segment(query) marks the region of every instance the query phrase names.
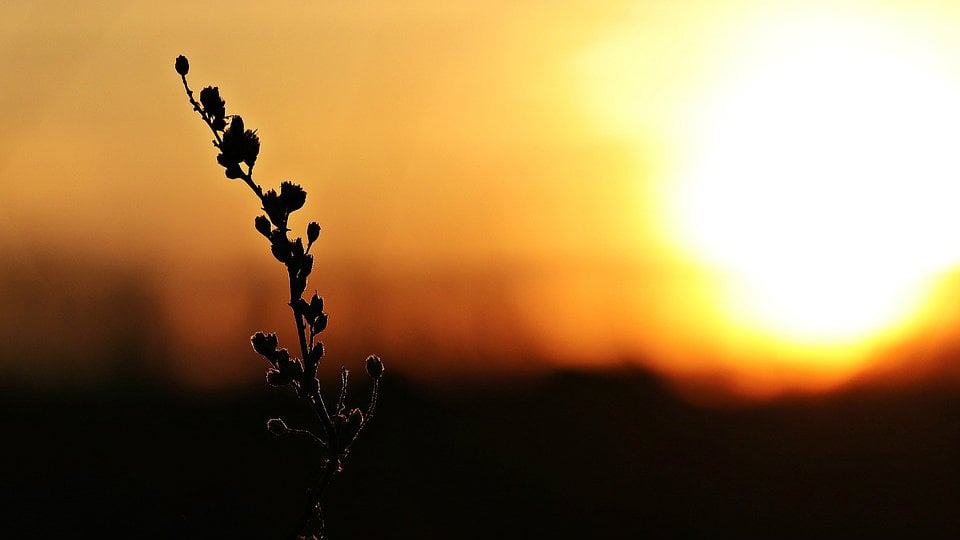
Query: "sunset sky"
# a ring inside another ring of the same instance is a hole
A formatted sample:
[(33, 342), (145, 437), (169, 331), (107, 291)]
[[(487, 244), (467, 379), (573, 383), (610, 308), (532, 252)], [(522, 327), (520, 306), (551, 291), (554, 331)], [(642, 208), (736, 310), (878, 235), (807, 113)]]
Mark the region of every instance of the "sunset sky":
[[(224, 179), (208, 130), (190, 109), (172, 63), (178, 54), (189, 56), (194, 90), (213, 84), (263, 141), (255, 176), (266, 189), (292, 179), (310, 194), (295, 228), (317, 219), (323, 227), (312, 285), (326, 298), (332, 326), (325, 342), (334, 362), (356, 362), (373, 351), (416, 378), (491, 371), (524, 373), (548, 366), (595, 367), (636, 363), (674, 377), (754, 395), (833, 388), (872, 371), (919, 372), (959, 348), (956, 273), (960, 258), (960, 5), (935, 1), (432, 1), (174, 2), (68, 2), (7, 0), (0, 9), (0, 177), (4, 210), (0, 215), (0, 321), (18, 354), (52, 355), (65, 346), (91, 351), (88, 370), (82, 353), (59, 377), (95, 376), (114, 365), (92, 358), (134, 319), (143, 341), (166, 344), (162, 368), (201, 386), (256, 378), (261, 368), (247, 352), (246, 336), (267, 326), (293, 337), (283, 298), (285, 275), (252, 225), (259, 206), (244, 185)], [(31, 370), (12, 356), (0, 358), (4, 374), (21, 380)], [(156, 316), (123, 314), (132, 296)]]

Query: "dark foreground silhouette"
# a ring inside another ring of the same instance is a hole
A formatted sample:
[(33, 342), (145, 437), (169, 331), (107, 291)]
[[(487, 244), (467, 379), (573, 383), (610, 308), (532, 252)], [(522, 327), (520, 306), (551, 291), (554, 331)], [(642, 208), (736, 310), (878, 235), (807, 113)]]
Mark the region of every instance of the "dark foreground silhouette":
[[(549, 538), (942, 538), (960, 535), (960, 395), (953, 389), (928, 387), (886, 392), (861, 390), (818, 399), (798, 399), (731, 410), (699, 409), (678, 400), (646, 373), (632, 371), (605, 375), (568, 373), (525, 383), (493, 381), (439, 391), (413, 385), (396, 376), (383, 398), (388, 402), (368, 443), (352, 454), (363, 465), (345, 469), (349, 480), (331, 486), (329, 535), (341, 539), (381, 538), (506, 539)], [(2, 448), (0, 530), (6, 538), (284, 538), (309, 479), (288, 473), (313, 461), (310, 445), (294, 439), (278, 441), (257, 425), (278, 412), (294, 418), (304, 413), (294, 397), (253, 387), (249, 393), (198, 397), (193, 393), (139, 387), (134, 390), (102, 388), (56, 397), (5, 390), (0, 413), (6, 435)]]

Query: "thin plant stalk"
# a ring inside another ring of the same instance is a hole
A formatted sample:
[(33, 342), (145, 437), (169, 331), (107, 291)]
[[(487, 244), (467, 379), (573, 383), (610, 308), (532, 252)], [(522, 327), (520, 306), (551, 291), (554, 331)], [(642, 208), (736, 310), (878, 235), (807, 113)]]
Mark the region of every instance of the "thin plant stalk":
[(179, 75), (190, 104), (213, 134), (213, 145), (218, 151), (217, 159), (227, 178), (240, 180), (256, 195), (264, 213), (254, 220), (255, 229), (268, 240), (273, 257), (286, 266), (289, 288), (289, 303), (297, 332), (299, 357), (292, 357), (286, 348), (279, 348), (277, 334), (258, 332), (251, 337), (252, 347), (271, 364), (267, 372), (267, 382), (274, 386), (288, 386), (314, 413), (319, 430), (290, 426), (281, 418), (269, 418), (266, 428), (277, 437), (302, 437), (316, 444), (322, 465), (321, 471), (308, 488), (305, 509), (292, 537), (307, 540), (326, 539), (326, 529), (322, 507), (322, 495), (343, 466), (352, 446), (374, 415), (384, 368), (379, 356), (371, 355), (366, 359), (366, 369), (373, 382), (369, 401), (365, 410), (346, 407), (348, 370), (341, 366), (340, 388), (335, 408), (331, 410), (324, 400), (317, 372), (325, 352), (319, 337), (329, 321), (321, 298), (315, 290), (309, 301), (304, 298), (314, 259), (310, 252), (320, 233), (320, 224), (311, 221), (306, 229), (306, 247), (302, 237), (291, 239), (288, 221), (291, 214), (304, 206), (307, 194), (300, 185), (287, 181), (281, 183), (279, 189), (264, 190), (254, 179), (253, 173), (260, 149), (260, 140), (255, 130), (246, 129), (242, 116), (226, 114), (226, 105), (217, 87), (204, 87), (197, 98), (186, 80), (190, 63), (182, 54), (175, 60), (175, 69)]

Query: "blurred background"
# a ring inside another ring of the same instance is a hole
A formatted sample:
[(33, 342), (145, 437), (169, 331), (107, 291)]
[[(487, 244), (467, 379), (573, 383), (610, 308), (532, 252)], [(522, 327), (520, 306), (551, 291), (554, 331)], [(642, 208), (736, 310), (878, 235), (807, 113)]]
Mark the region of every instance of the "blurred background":
[(71, 2), (9, 0), (0, 7), (0, 251), (0, 386), (3, 390), (3, 527), (26, 539), (78, 533), (142, 538), (285, 537), (312, 461), (307, 449), (273, 439), (262, 427), (269, 416), (301, 414), (293, 397), (263, 384), (264, 365), (246, 339), (258, 330), (279, 332), (282, 344), (295, 341), (284, 271), (252, 224), (260, 209), (244, 185), (224, 178), (208, 130), (190, 108), (172, 63), (178, 54), (189, 56), (194, 91), (210, 84), (263, 140), (254, 178), (267, 189), (289, 179), (307, 189), (307, 204), (292, 219), (295, 234), (314, 219), (323, 226), (310, 287), (324, 297), (330, 318), (323, 375), (330, 382), (342, 363), (355, 372), (355, 399), (363, 400), (362, 361), (371, 352), (384, 357), (388, 371), (380, 414), (330, 494), (334, 536), (436, 538), (814, 537), (834, 533), (897, 537), (957, 534), (960, 358), (960, 216), (953, 207), (960, 194), (960, 7), (934, 0), (811, 2), (712, 1), (310, 2)]

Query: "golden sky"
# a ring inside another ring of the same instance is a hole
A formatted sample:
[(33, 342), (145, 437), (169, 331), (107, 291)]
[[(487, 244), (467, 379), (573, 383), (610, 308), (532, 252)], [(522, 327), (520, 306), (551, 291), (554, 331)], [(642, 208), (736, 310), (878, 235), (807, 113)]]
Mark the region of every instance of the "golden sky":
[[(258, 206), (243, 186), (223, 178), (205, 127), (190, 110), (172, 64), (178, 53), (190, 57), (192, 86), (219, 85), (230, 112), (240, 113), (263, 140), (256, 176), (266, 188), (291, 179), (310, 193), (299, 219), (323, 225), (315, 282), (333, 315), (328, 349), (340, 338), (346, 352), (444, 357), (443, 365), (401, 364), (412, 372), (454, 372), (484, 363), (511, 371), (525, 356), (564, 366), (641, 362), (667, 373), (710, 378), (756, 393), (838, 385), (871, 365), (875, 357), (937, 327), (940, 344), (953, 317), (932, 292), (960, 259), (950, 209), (960, 113), (950, 99), (960, 95), (960, 9), (947, 2), (580, 1), (244, 2), (56, 2), (7, 0), (0, 9), (0, 173), (5, 211), (0, 216), (0, 244), (9, 268), (37, 268), (40, 260), (91, 259), (99, 265), (149, 269), (168, 324), (186, 350), (212, 351), (261, 327), (259, 315), (282, 326), (282, 274), (251, 225)], [(209, 312), (230, 305), (228, 320), (212, 325)], [(276, 310), (251, 290), (278, 291)], [(231, 358), (210, 364), (230, 371)]]

